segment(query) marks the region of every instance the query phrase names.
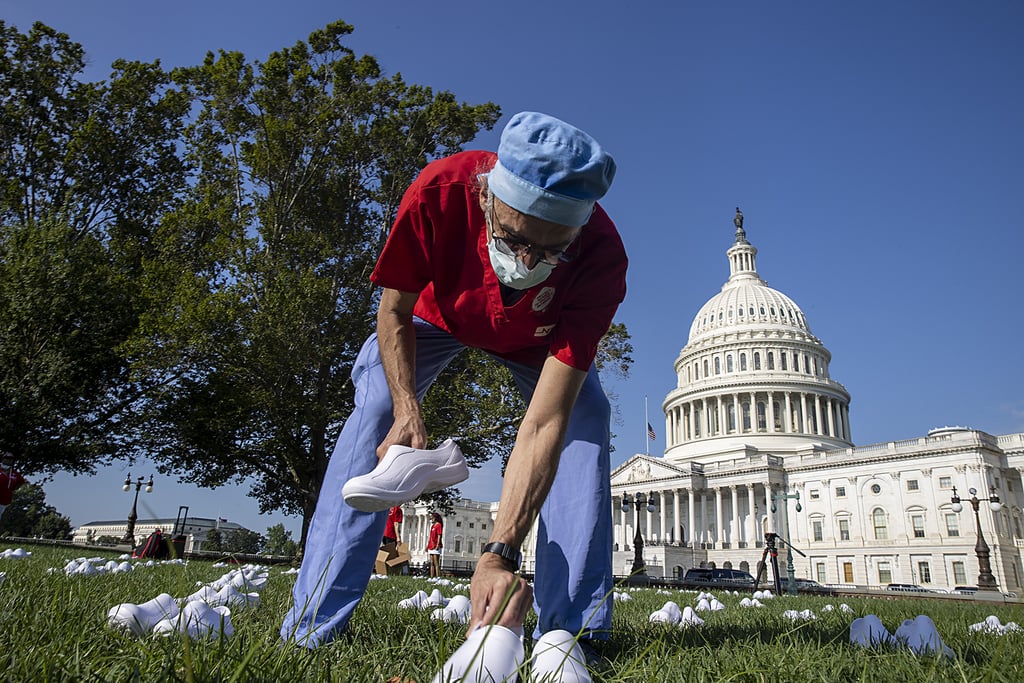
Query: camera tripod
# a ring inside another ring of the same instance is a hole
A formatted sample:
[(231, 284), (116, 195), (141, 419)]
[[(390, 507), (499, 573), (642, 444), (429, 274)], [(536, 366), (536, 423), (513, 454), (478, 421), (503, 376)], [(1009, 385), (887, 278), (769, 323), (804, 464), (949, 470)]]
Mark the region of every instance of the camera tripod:
[(794, 547), (784, 538), (773, 532), (765, 532), (765, 546), (761, 559), (758, 563), (755, 581), (755, 590), (767, 579), (767, 566), (770, 561), (774, 579), (775, 592), (777, 596), (782, 593), (782, 584), (778, 564), (778, 554), (777, 541), (787, 546), (788, 584), (791, 594), (795, 594), (794, 572), (791, 551), (796, 551), (799, 555), (806, 557), (805, 553)]

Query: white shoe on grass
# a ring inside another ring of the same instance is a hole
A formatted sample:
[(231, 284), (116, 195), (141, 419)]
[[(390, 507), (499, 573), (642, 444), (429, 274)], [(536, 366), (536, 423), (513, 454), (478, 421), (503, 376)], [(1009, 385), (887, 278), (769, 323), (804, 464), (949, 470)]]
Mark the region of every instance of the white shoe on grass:
[(850, 628), (850, 638), (851, 644), (867, 647), (884, 646), (891, 646), (896, 644), (895, 640), (882, 623), (877, 615), (869, 614), (852, 621)]
[(352, 478), (343, 485), (342, 492), (345, 502), (352, 507), (365, 512), (378, 512), (459, 483), (467, 479), (469, 475), (468, 467), (461, 451), (454, 441), (447, 439), (437, 449), (429, 450), (396, 445), (389, 447), (385, 455), (370, 473)]
[(230, 619), (231, 612), (229, 608), (225, 606), (212, 607), (203, 601), (189, 601), (177, 617), (162, 620), (153, 627), (153, 633), (159, 635), (169, 635), (176, 632), (186, 634), (193, 639), (212, 636), (217, 638), (221, 635), (230, 636), (234, 634), (234, 629)]
[(424, 604), (429, 598), (425, 591), (420, 590), (410, 598), (404, 599), (398, 603), (398, 607), (404, 609), (422, 609)]
[(564, 630), (555, 630), (543, 634), (535, 643), (531, 660), (530, 681), (536, 683), (591, 683), (592, 679), (586, 666), (586, 658), (580, 646), (572, 634)]
[(933, 621), (926, 615), (920, 615), (913, 620), (909, 619), (905, 620), (897, 630), (894, 635), (897, 640), (905, 645), (917, 655), (942, 655), (948, 658), (953, 658), (953, 650), (945, 645)]
[(150, 631), (156, 623), (164, 619), (176, 619), (180, 612), (178, 605), (174, 598), (168, 594), (164, 593), (149, 601), (138, 605), (127, 603), (116, 605), (108, 611), (108, 623), (113, 627), (126, 629), (138, 636), (144, 635)]
[(513, 679), (515, 673), (523, 663), (525, 656), (521, 633), (517, 633), (503, 626), (494, 625), (477, 628), (451, 656), (432, 680), (432, 683), (447, 683), (457, 681), (468, 683), (498, 683)]
[(431, 615), (431, 619), (437, 621), (443, 621), (449, 623), (468, 623), (471, 607), (469, 598), (463, 595), (456, 595), (448, 601), (446, 606), (434, 610)]

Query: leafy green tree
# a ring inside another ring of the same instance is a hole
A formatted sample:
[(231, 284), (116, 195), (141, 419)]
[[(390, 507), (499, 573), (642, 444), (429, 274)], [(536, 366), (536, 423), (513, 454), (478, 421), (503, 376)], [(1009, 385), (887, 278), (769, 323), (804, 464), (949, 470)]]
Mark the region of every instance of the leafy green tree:
[(208, 531), (205, 539), (202, 545), (201, 550), (214, 552), (222, 550), (223, 546), (223, 535), (221, 531), (215, 528)]
[(257, 532), (245, 529), (231, 529), (224, 536), (224, 541), (221, 550), (225, 552), (244, 554), (257, 554), (261, 552), (264, 544), (264, 537)]
[(155, 383), (168, 376), (164, 392), (146, 411), (149, 445), (165, 470), (204, 487), (248, 480), (262, 509), (303, 515), (302, 543), (318, 497), (333, 440), (352, 406), (351, 367), (360, 347), (373, 328), (376, 294), (368, 278), (404, 190), (428, 160), (455, 152), (498, 119), (497, 106), (458, 104), (452, 94), (404, 83), (400, 75), (385, 78), (373, 57), (358, 57), (341, 42), (353, 27), (338, 21), (289, 48), (273, 53), (265, 63), (249, 62), (239, 53), (209, 54), (202, 66), (177, 71), (176, 80), (194, 96), (198, 114), (182, 140), (190, 163), (199, 169), (186, 202), (162, 221), (155, 241), (161, 257), (148, 262), (147, 280), (175, 285), (151, 288), (167, 297), (145, 315), (134, 371)]
[(70, 519), (66, 516), (60, 514), (55, 510), (49, 510), (40, 517), (33, 526), (32, 535), (42, 538), (66, 540), (70, 539), (72, 532), (72, 527)]
[(40, 536), (46, 538), (57, 538), (66, 539), (70, 535), (71, 529), (70, 521), (67, 517), (60, 515), (56, 508), (46, 503), (44, 490), (39, 484), (28, 483), (14, 491), (11, 502), (0, 517), (0, 534), (12, 536), (27, 537)]
[(129, 339), (148, 300), (136, 284), (157, 218), (174, 205), (186, 179), (176, 145), (189, 102), (185, 94), (169, 87), (169, 77), (156, 64), (115, 62), (109, 82), (83, 83), (84, 53), (68, 36), (37, 22), (26, 35), (0, 21), (0, 297), (0, 444), (17, 453), (24, 471), (87, 471), (117, 455), (132, 455), (132, 418), (139, 398), (154, 388), (134, 381), (121, 345)]
[(292, 539), (291, 532), (286, 530), (283, 524), (280, 523), (267, 528), (266, 540), (263, 549), (264, 554), (279, 556), (295, 556), (297, 549), (297, 544)]

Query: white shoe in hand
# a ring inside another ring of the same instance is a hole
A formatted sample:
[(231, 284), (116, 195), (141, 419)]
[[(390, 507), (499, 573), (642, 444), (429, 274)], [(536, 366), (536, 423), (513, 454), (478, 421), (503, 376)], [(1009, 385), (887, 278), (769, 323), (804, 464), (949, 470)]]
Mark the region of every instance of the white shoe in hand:
[(436, 450), (416, 449), (406, 446), (392, 445), (371, 473), (352, 478), (344, 484), (342, 491), (345, 502), (354, 508), (366, 512), (378, 512), (459, 483), (467, 479), (469, 475), (468, 467), (461, 451), (454, 441), (447, 439)]

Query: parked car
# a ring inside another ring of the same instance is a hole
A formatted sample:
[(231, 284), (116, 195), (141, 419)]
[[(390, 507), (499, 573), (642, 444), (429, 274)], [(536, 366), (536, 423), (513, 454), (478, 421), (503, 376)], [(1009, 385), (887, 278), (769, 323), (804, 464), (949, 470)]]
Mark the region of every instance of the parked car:
[[(835, 590), (816, 581), (810, 579), (796, 578), (795, 581), (798, 592), (831, 595), (837, 594)], [(783, 587), (787, 584), (784, 578)]]
[(749, 572), (734, 569), (716, 568), (692, 568), (686, 572), (682, 580), (682, 585), (699, 587), (708, 586), (730, 588), (736, 588), (740, 586), (753, 586), (755, 579)]
[(936, 591), (913, 584), (889, 583), (885, 589), (892, 591), (927, 593), (934, 593)]
[(976, 586), (956, 586), (951, 593), (958, 594), (972, 595), (978, 592), (979, 588)]

